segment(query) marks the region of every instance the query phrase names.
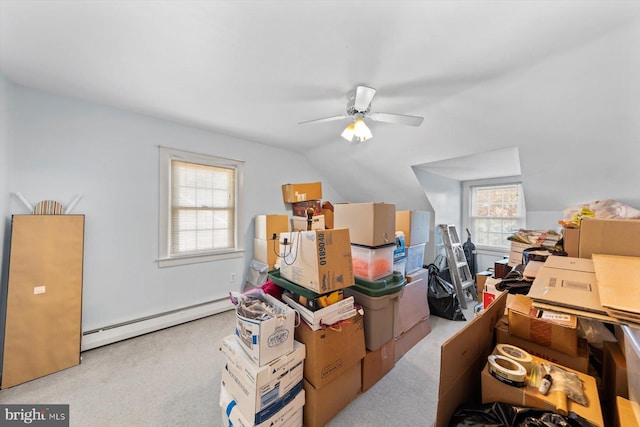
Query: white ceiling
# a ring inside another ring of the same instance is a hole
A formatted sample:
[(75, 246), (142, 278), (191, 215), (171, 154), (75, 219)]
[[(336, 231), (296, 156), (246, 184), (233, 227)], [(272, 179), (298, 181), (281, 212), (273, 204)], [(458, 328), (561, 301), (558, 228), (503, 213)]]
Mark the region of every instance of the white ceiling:
[[(532, 147), (539, 143), (541, 148), (569, 144), (559, 155), (570, 155), (576, 147), (610, 134), (623, 126), (622, 144), (638, 141), (637, 114), (638, 74), (640, 2), (636, 1), (309, 1), (36, 1), (0, 0), (0, 72), (14, 83), (200, 127), (283, 148), (306, 152), (309, 156), (332, 155), (343, 160), (330, 165), (317, 161), (316, 166), (332, 178), (355, 181), (356, 174), (377, 174), (389, 165), (410, 170), (410, 166), (518, 146), (520, 155), (540, 161)], [(347, 122), (297, 125), (301, 121), (344, 113), (347, 93), (360, 83), (377, 88), (373, 110), (426, 117), (420, 128), (370, 122), (374, 138), (365, 144), (350, 146), (338, 136)], [(594, 129), (589, 124), (615, 114), (619, 115)], [(523, 164), (523, 174), (538, 179), (540, 174)]]

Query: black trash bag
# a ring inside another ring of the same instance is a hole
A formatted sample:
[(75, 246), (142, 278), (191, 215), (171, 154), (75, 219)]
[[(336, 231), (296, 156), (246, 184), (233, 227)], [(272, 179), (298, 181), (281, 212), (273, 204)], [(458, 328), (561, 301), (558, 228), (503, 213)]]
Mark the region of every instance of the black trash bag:
[(439, 268), (434, 264), (427, 265), (428, 273), (428, 302), (431, 314), (450, 320), (461, 321), (467, 321), (460, 307), (459, 301), (456, 295), (452, 284), (443, 279), (439, 274)]
[(464, 405), (458, 408), (452, 417), (449, 423), (449, 427), (476, 427), (480, 426), (503, 427), (550, 427), (554, 426), (563, 427), (588, 427), (592, 425), (585, 419), (574, 413), (564, 416), (545, 410), (533, 408), (521, 407), (499, 402), (495, 402), (479, 405)]

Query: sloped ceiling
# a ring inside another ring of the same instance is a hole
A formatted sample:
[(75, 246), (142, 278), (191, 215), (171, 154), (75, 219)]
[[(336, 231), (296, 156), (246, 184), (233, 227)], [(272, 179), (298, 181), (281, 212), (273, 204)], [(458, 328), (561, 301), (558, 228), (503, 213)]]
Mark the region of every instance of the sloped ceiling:
[[(425, 196), (411, 167), (496, 150), (517, 150), (529, 210), (556, 211), (573, 204), (611, 197), (640, 207), (640, 153), (640, 1), (220, 1), (36, 1), (0, 0), (0, 73), (14, 83), (200, 127), (304, 153), (345, 200), (397, 202), (401, 209), (425, 207)], [(374, 138), (362, 144), (348, 144), (338, 136), (348, 122), (297, 125), (301, 121), (345, 113), (347, 94), (359, 83), (377, 88), (373, 110), (426, 117), (420, 128), (370, 122)], [(494, 164), (495, 176), (509, 175)]]

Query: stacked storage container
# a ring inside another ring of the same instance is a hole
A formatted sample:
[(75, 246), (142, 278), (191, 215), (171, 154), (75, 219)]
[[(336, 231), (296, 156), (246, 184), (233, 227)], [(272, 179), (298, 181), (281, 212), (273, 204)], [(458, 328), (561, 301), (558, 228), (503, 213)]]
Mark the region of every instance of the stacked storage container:
[(428, 272), (423, 266), (426, 245), (429, 241), (430, 219), (430, 212), (426, 211), (407, 210), (396, 212), (396, 232), (404, 237), (406, 261), (405, 268), (405, 276), (407, 283), (398, 301), (398, 315), (396, 319), (394, 331), (395, 351), (395, 360), (399, 359), (418, 342), (430, 333), (431, 329), (429, 317), (430, 313), (428, 301)]
[(268, 269), (272, 270), (279, 265), (278, 255), (279, 249), (279, 234), (285, 232), (290, 232), (290, 224), (288, 215), (284, 214), (273, 214), (269, 215), (255, 215), (254, 226), (255, 231), (254, 238), (254, 259), (268, 265)]
[[(301, 320), (295, 328), (295, 339), (305, 345), (306, 353), (303, 376), (303, 385), (306, 399), (303, 413), (304, 425), (308, 427), (324, 426), (338, 413), (357, 397), (361, 389), (361, 362), (365, 355), (365, 344), (363, 318), (355, 309), (353, 298), (345, 297), (344, 290), (354, 285), (353, 269), (349, 229), (335, 229), (296, 231), (280, 234), (280, 269), (269, 273), (270, 280), (283, 289), (283, 299), (300, 313)], [(336, 321), (340, 322), (340, 328), (325, 327)]]
[[(365, 355), (365, 345), (363, 319), (354, 307), (353, 298), (344, 294), (345, 289), (335, 290), (331, 293), (342, 293), (343, 299), (322, 308), (318, 307), (319, 301), (331, 294), (319, 294), (281, 277), (281, 271), (273, 271), (269, 273), (270, 280), (283, 289), (283, 300), (294, 306), (300, 314), (301, 320), (295, 329), (295, 339), (305, 345), (307, 352), (304, 368), (304, 390), (306, 394), (306, 401), (304, 409), (304, 424), (308, 427), (323, 426), (359, 395), (361, 387), (361, 362)], [(340, 322), (340, 328), (325, 327), (327, 323), (331, 325)], [(326, 321), (326, 311), (330, 312), (331, 321)], [(290, 301), (289, 295), (294, 295), (294, 302)]]
[(426, 211), (406, 210), (396, 212), (396, 230), (402, 232), (405, 238), (406, 253), (407, 257), (406, 268), (406, 274), (412, 273), (423, 267), (426, 244), (429, 242), (430, 217), (430, 212)]
[[(355, 299), (356, 303), (364, 307), (365, 342), (367, 351), (362, 367), (362, 391), (366, 391), (394, 367), (396, 358), (394, 334), (400, 299), (406, 282), (402, 273), (394, 270), (394, 253), (397, 249), (395, 217), (395, 204), (377, 203), (349, 203), (334, 205), (334, 223), (336, 227), (349, 228), (350, 232), (354, 264), (355, 286), (345, 290), (345, 295), (352, 295)], [(404, 258), (404, 252), (398, 258)]]
[(275, 425), (293, 427), (302, 426), (305, 395), (303, 388), (303, 374), (305, 354), (305, 346), (294, 340), (294, 330), (295, 314), (291, 308), (269, 295), (260, 294), (260, 301), (277, 314), (266, 318), (253, 318), (241, 309), (241, 302), (236, 307), (236, 333), (224, 338), (221, 347), (226, 359), (226, 364), (221, 375), (221, 389), (219, 402), (221, 409), (222, 426), (271, 426)]

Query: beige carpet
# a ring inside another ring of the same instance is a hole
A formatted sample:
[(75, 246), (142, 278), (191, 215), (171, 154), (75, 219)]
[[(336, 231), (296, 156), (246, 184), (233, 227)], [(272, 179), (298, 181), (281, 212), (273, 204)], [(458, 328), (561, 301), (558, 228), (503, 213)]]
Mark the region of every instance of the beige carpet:
[[(216, 426), (222, 424), (218, 400), (220, 389), (220, 373), (224, 366), (224, 358), (219, 349), (221, 338), (234, 332), (234, 312), (231, 311), (82, 353), (81, 365), (23, 384), (0, 391), (0, 403), (33, 404), (70, 404), (70, 425), (79, 427), (150, 426)], [(439, 371), (440, 345), (468, 322), (455, 322), (431, 316), (432, 332), (398, 361), (392, 371), (367, 392), (362, 394), (330, 422), (329, 426), (383, 426), (396, 425), (431, 426), (435, 419)], [(470, 302), (465, 314), (468, 320), (472, 318)]]

